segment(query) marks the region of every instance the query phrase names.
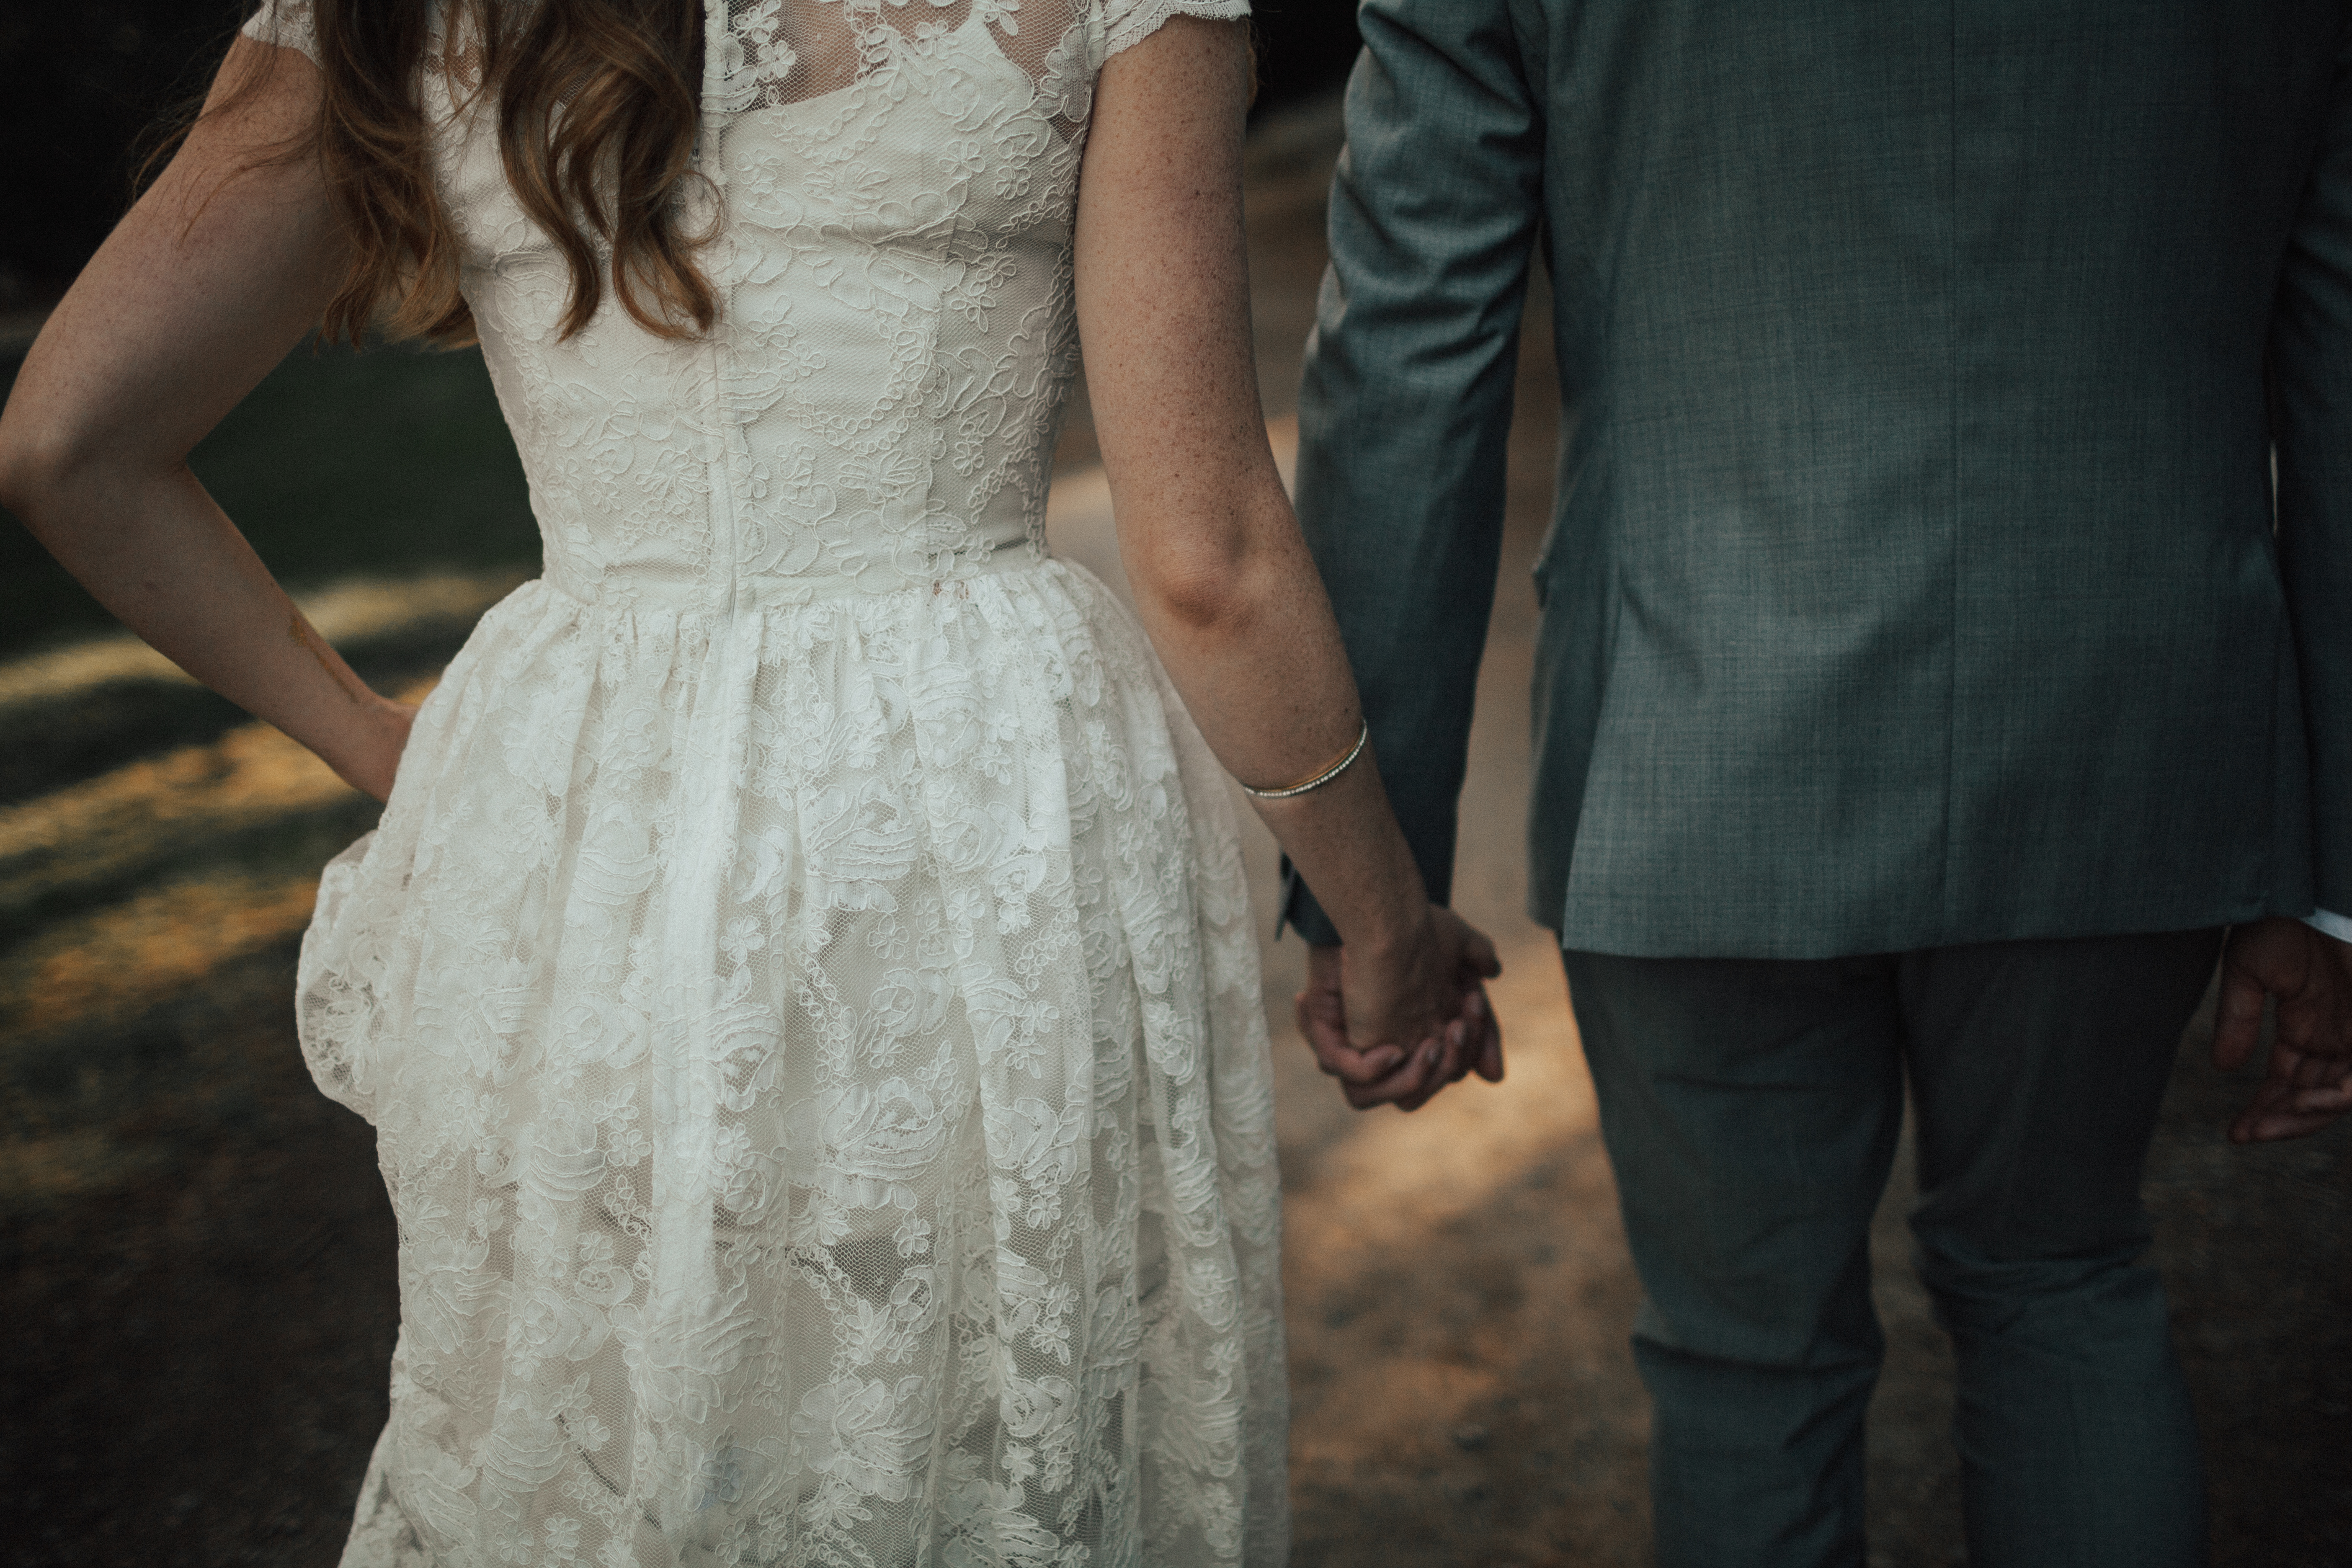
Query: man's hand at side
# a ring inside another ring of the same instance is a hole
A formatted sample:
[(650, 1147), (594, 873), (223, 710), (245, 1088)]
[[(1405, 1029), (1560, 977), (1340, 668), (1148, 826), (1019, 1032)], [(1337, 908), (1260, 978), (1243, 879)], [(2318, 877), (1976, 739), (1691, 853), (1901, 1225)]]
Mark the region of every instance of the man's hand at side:
[(2307, 1135), (2329, 1125), (2352, 1107), (2352, 1058), (2311, 1056), (2274, 1041), (2264, 1079), (2246, 1109), (2232, 1122), (2228, 1132), (2232, 1142), (2242, 1143), (2280, 1140)]
[(2277, 999), (2277, 1038), (2300, 1054), (2327, 1057), (2352, 1056), (2352, 945), (2331, 938), (2301, 921), (2276, 916), (2232, 930), (2224, 953), (2222, 986), (2214, 1049), (2217, 1065), (2231, 1070), (2248, 1059), (2256, 1045), (2265, 997)]
[(2281, 916), (2234, 929), (2225, 951), (2213, 1055), (2217, 1067), (2231, 1071), (2248, 1060), (2258, 1044), (2265, 999), (2276, 1000), (2275, 1035), (2263, 1082), (2250, 1105), (2231, 1124), (2229, 1135), (2239, 1143), (2302, 1136), (2326, 1126), (2352, 1107), (2352, 947), (2295, 920)]

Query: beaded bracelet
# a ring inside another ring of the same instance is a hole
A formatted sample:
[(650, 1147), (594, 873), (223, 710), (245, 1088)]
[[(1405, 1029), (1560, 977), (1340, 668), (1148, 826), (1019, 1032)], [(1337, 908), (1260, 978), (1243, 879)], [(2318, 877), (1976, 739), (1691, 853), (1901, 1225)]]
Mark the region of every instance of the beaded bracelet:
[(1329, 784), (1349, 769), (1359, 757), (1369, 741), (1369, 720), (1363, 722), (1355, 742), (1337, 761), (1323, 771), (1298, 784), (1284, 787), (1262, 789), (1242, 784), (1244, 793), (1255, 798), (1272, 800), (1291, 798), (1315, 791)]

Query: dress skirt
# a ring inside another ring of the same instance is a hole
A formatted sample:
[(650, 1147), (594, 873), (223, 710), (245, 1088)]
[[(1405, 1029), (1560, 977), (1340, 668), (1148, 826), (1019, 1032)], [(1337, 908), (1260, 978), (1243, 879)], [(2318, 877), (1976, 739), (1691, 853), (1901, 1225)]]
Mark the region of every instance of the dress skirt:
[(304, 1053), (321, 1089), (372, 1121), (399, 1228), (402, 1317), (389, 1421), (369, 1471), (345, 1563), (1026, 1565), (1278, 1563), (1284, 1552), (1283, 1388), (1271, 1081), (1253, 927), (1225, 784), (1126, 610), (1084, 570), (1021, 553), (992, 569), (899, 589), (709, 606), (583, 598), (535, 581), (490, 612), (421, 711), (381, 826), (329, 866), (301, 957), (299, 1011)]

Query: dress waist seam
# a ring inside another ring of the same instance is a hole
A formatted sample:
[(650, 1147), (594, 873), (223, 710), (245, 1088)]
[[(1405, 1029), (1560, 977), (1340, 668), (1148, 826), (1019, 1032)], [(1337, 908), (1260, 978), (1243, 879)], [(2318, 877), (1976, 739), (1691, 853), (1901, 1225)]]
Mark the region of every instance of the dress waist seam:
[(1042, 569), (1055, 562), (1044, 547), (1023, 539), (983, 553), (959, 555), (946, 568), (926, 575), (898, 574), (885, 571), (762, 579), (756, 576), (736, 579), (730, 592), (724, 584), (667, 581), (634, 576), (624, 571), (583, 580), (551, 562), (537, 581), (550, 592), (594, 613), (719, 620), (850, 599), (927, 591), (935, 595), (957, 591), (980, 579)]

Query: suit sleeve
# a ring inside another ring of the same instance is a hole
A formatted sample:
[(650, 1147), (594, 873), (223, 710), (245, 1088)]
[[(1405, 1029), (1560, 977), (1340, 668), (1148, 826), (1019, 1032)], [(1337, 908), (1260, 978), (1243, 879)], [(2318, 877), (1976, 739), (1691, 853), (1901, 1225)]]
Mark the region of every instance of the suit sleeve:
[(2315, 902), (2322, 910), (2352, 910), (2352, 34), (2347, 37), (2308, 183), (2283, 268), (2273, 339), (2279, 548), (2300, 675), (2315, 803)]
[[(1519, 319), (1541, 208), (1543, 127), (1538, 98), (1525, 73), (1520, 40), (1505, 0), (1365, 0), (1359, 16), (1364, 46), (1346, 94), (1346, 141), (1329, 205), (1330, 259), (1307, 352), (1299, 405), (1298, 515), (1335, 607), (1370, 721), (1382, 778), (1433, 900), (1448, 898), (1469, 725), (1496, 573)], [(1337, 931), (1286, 864), (1284, 914), (1310, 942), (1337, 942)]]

